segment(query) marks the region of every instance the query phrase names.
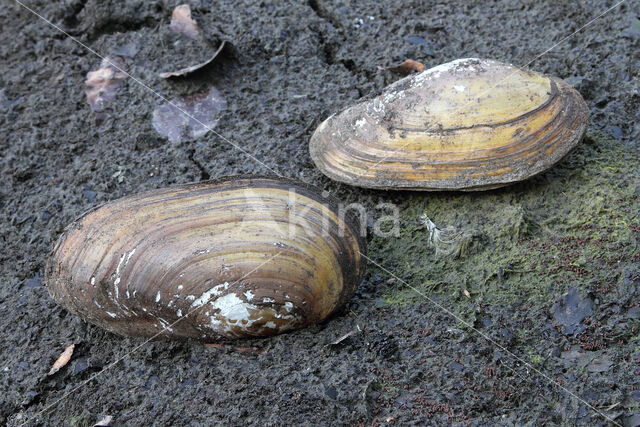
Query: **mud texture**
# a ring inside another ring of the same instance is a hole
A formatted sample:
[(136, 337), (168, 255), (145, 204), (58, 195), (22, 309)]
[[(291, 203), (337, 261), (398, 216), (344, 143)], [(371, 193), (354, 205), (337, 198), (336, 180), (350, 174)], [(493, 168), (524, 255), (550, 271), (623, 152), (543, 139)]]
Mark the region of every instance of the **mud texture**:
[[(595, 425), (608, 423), (601, 413), (623, 425), (640, 424), (640, 58), (640, 2), (628, 1), (529, 65), (532, 70), (560, 76), (581, 92), (592, 114), (586, 139), (555, 168), (530, 180), (498, 190), (469, 194), (368, 191), (331, 182), (314, 167), (308, 153), (308, 138), (321, 120), (364, 97), (374, 96), (401, 76), (376, 69), (413, 58), (429, 67), (458, 58), (485, 57), (522, 66), (614, 4), (610, 1), (559, 2), (555, 1), (430, 2), (268, 1), (191, 2), (193, 16), (203, 30), (203, 39), (180, 45), (167, 30), (174, 2), (71, 0), (63, 2), (31, 1), (27, 5), (99, 53), (122, 57), (127, 70), (149, 89), (130, 78), (124, 80), (113, 103), (100, 114), (90, 111), (83, 89), (87, 71), (97, 69), (102, 60), (17, 4), (6, 1), (0, 9), (0, 242), (0, 354), (0, 424), (91, 425), (109, 414), (116, 425), (287, 424), (538, 424)], [(83, 212), (106, 201), (145, 190), (239, 173), (266, 173), (270, 170), (323, 187), (347, 203), (361, 202), (370, 208), (368, 250), (373, 261), (350, 306), (327, 323), (273, 338), (206, 347), (197, 343), (151, 342), (119, 337), (85, 323), (54, 304), (41, 280), (47, 256), (62, 228)], [(223, 93), (228, 105), (213, 133), (172, 143), (159, 136), (151, 126), (152, 111), (163, 102), (149, 88), (168, 99), (206, 91), (213, 85)], [(229, 44), (211, 66), (185, 79), (162, 80), (157, 74), (203, 61), (225, 39)], [(396, 203), (401, 214), (397, 236), (374, 237), (385, 202)], [(51, 377), (46, 372), (70, 343), (77, 343), (70, 362)], [(356, 328), (362, 329), (334, 345), (330, 344)], [(231, 140), (256, 159), (232, 147)]]

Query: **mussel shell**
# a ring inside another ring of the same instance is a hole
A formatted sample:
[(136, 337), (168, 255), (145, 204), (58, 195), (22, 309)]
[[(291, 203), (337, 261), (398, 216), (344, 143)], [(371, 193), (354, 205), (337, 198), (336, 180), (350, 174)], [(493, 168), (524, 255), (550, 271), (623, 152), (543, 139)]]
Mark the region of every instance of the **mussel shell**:
[(53, 300), (90, 322), (119, 334), (137, 336), (154, 336), (164, 330), (169, 337), (215, 341), (226, 338), (273, 335), (326, 319), (349, 299), (362, 278), (364, 267), (365, 240), (359, 235), (360, 227), (355, 218), (341, 214), (337, 200), (322, 196), (317, 189), (302, 183), (286, 179), (246, 176), (177, 186), (151, 191), (110, 202), (86, 214), (67, 227), (57, 242), (46, 268), (46, 283)]
[(587, 127), (588, 109), (580, 94), (560, 79), (519, 69), (496, 61), (470, 58), (457, 60), (402, 79), (386, 88), (380, 96), (360, 103), (324, 121), (313, 134), (310, 143), (311, 156), (318, 168), (330, 178), (353, 185), (372, 188), (428, 190), (478, 190), (498, 187), (530, 177), (545, 170), (565, 156), (582, 138)]

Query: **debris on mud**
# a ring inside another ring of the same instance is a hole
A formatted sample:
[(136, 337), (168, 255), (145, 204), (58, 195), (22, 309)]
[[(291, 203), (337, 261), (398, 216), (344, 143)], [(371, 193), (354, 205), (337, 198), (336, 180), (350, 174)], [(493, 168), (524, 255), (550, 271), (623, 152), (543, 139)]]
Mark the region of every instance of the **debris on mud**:
[(156, 108), (152, 115), (152, 125), (157, 132), (174, 143), (181, 141), (184, 136), (191, 138), (198, 138), (204, 135), (218, 123), (218, 113), (226, 109), (227, 105), (226, 101), (222, 95), (217, 89), (212, 87), (209, 91), (202, 93), (182, 98), (177, 98)]
[(188, 4), (183, 4), (178, 6), (173, 10), (170, 25), (171, 30), (178, 33), (181, 33), (191, 38), (196, 38), (199, 36), (200, 30), (196, 22), (192, 19), (190, 7)]
[(105, 427), (111, 425), (112, 420), (113, 422), (113, 417), (109, 415), (107, 415), (95, 424), (94, 425), (93, 427)]
[[(191, 11), (188, 4), (181, 4), (174, 9), (168, 33), (166, 28), (159, 31), (163, 40), (162, 46), (165, 50), (165, 61), (161, 64), (157, 64), (162, 68), (176, 69), (173, 71), (166, 71), (158, 74), (161, 78), (180, 77), (188, 75), (209, 65), (224, 49), (226, 42), (222, 40), (213, 54), (211, 54), (213, 46), (211, 42), (203, 33), (195, 21), (191, 17)], [(182, 35), (187, 36), (189, 40), (183, 39)]]
[(361, 332), (361, 328), (357, 325), (356, 324), (356, 328), (353, 329), (329, 343), (328, 345), (337, 345), (339, 344), (350, 337), (360, 332)]
[(102, 112), (108, 104), (115, 100), (118, 87), (127, 76), (122, 70), (124, 66), (121, 57), (103, 58), (99, 69), (87, 73), (87, 79), (85, 83), (87, 87), (85, 91), (88, 103), (94, 112)]
[(378, 67), (379, 70), (387, 70), (403, 75), (408, 75), (415, 72), (420, 72), (424, 71), (425, 66), (420, 62), (416, 61), (412, 59), (407, 59), (401, 63), (394, 65), (385, 67), (379, 66)]
[(265, 348), (261, 348), (242, 346), (229, 345), (218, 343), (208, 343), (203, 345), (209, 350), (222, 350), (222, 351), (252, 354), (258, 354), (260, 355), (268, 353)]
[(76, 344), (71, 344), (63, 351), (59, 357), (54, 363), (48, 373), (49, 377), (57, 372), (69, 362), (73, 353)]
[(567, 294), (563, 298), (561, 302), (554, 304), (551, 311), (554, 317), (555, 324), (562, 325), (564, 334), (569, 335), (573, 335), (578, 334), (586, 328), (583, 322), (585, 318), (592, 315), (592, 303), (590, 299), (581, 300), (576, 288), (571, 288)]
[(170, 72), (164, 72), (159, 74), (160, 77), (166, 79), (172, 77), (181, 77), (189, 74), (201, 69), (211, 63), (220, 53), (224, 47), (226, 42), (224, 40), (220, 45), (216, 51), (210, 58), (203, 62), (198, 64), (180, 69), (176, 71)]
[(427, 229), (429, 246), (436, 250), (436, 257), (447, 256), (454, 258), (461, 256), (473, 237), (471, 233), (460, 231), (451, 226), (443, 228), (438, 228), (425, 213), (420, 218), (421, 222)]
[(600, 373), (608, 371), (614, 364), (613, 360), (608, 355), (604, 354), (599, 356), (593, 352), (586, 352), (576, 349), (562, 352), (560, 356), (563, 361), (570, 365), (576, 366), (580, 369), (585, 369), (590, 372), (595, 373)]

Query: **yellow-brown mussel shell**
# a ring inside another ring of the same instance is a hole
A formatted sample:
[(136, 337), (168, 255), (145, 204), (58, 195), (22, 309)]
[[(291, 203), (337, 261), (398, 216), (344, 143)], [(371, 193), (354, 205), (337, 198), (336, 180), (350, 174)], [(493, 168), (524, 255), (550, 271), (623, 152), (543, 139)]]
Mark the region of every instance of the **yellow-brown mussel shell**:
[(498, 187), (528, 178), (545, 170), (560, 160), (581, 140), (587, 128), (588, 109), (580, 94), (561, 79), (520, 69), (514, 66), (490, 60), (469, 58), (453, 61), (405, 78), (389, 86), (378, 97), (364, 101), (324, 121), (313, 134), (310, 143), (311, 156), (318, 168), (330, 178), (352, 185), (371, 188), (427, 190), (480, 190)]
[(366, 248), (357, 219), (343, 214), (335, 198), (323, 197), (315, 187), (287, 179), (244, 176), (159, 189), (113, 201), (87, 213), (67, 227), (57, 242), (46, 268), (46, 284), (53, 299), (68, 310), (90, 322), (121, 335), (153, 337), (162, 331), (168, 337), (214, 341), (226, 338), (273, 335), (324, 320), (347, 302), (362, 278)]

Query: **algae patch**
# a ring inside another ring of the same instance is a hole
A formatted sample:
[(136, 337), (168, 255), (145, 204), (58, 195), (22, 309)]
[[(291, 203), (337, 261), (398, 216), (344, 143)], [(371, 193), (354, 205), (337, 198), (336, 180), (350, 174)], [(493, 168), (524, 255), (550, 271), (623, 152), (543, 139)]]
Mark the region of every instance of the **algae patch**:
[[(548, 305), (571, 285), (584, 292), (601, 292), (603, 296), (616, 288), (623, 274), (638, 274), (638, 238), (640, 178), (638, 153), (616, 141), (592, 134), (561, 163), (549, 171), (522, 183), (497, 190), (479, 193), (408, 193), (400, 205), (402, 218), (400, 236), (396, 238), (374, 237), (370, 243), (371, 253), (376, 254), (378, 262), (427, 295), (446, 297), (458, 312), (469, 311), (469, 303), (461, 291), (469, 291), (474, 303), (504, 306), (525, 301)], [(442, 256), (443, 241), (451, 243), (458, 234), (438, 235), (439, 245), (434, 246), (434, 232), (422, 215), (426, 213), (431, 224), (446, 224), (456, 230), (466, 230), (465, 245), (456, 256)], [(400, 282), (382, 291), (386, 303), (400, 305), (423, 302), (424, 298)]]

